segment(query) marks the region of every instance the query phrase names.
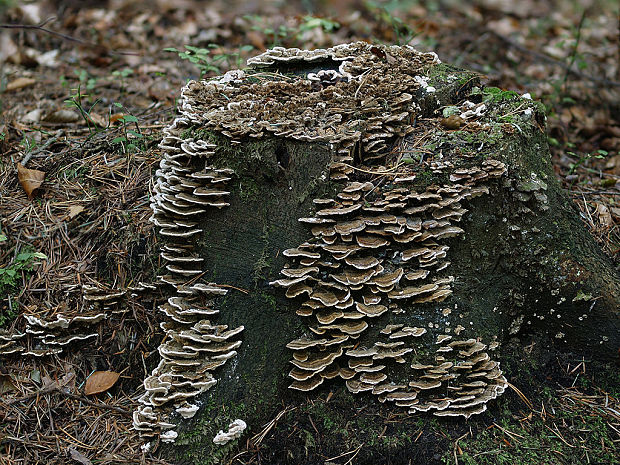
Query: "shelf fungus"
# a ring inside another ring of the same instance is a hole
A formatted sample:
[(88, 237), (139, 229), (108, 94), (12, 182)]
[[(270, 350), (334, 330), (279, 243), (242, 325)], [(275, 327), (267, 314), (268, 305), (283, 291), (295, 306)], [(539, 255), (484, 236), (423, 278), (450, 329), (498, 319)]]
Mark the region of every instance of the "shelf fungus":
[[(363, 196), (349, 197), (346, 206), (340, 206), (338, 196), (324, 209), (325, 202), (317, 203), (316, 219), (304, 218), (302, 222), (311, 225), (322, 219), (333, 220), (307, 243), (284, 252), (291, 262), (282, 272), (286, 277), (294, 269), (299, 269), (300, 250), (312, 250), (313, 266), (303, 277), (304, 293), (288, 292), (300, 285), (297, 281), (282, 279), (272, 283), (286, 288), (286, 296), (299, 301), (302, 316), (308, 319), (310, 333), (286, 346), (294, 351), (291, 388), (307, 391), (317, 388), (323, 381), (341, 375), (351, 393), (367, 392), (377, 395), (379, 400), (406, 409), (411, 413), (430, 411), (439, 416), (468, 416), (485, 411), (487, 402), (501, 394), (507, 385), (496, 362), (490, 361), (485, 344), (473, 338), (458, 340), (447, 334), (432, 336), (426, 328), (406, 324), (424, 317), (432, 308), (445, 322), (449, 313), (442, 311), (452, 292), (454, 277), (449, 274), (450, 240), (465, 233), (464, 229), (456, 225), (467, 211), (463, 205), (470, 199), (488, 191), (485, 184), (504, 175), (505, 166), (489, 159), (474, 169), (463, 169), (444, 186), (430, 185), (423, 192), (411, 191), (394, 182), (396, 175), (384, 175), (381, 184), (375, 184), (361, 173), (360, 178), (342, 181), (341, 193), (364, 192)], [(414, 350), (422, 345), (435, 345), (436, 353), (423, 363), (412, 363), (407, 383), (400, 384), (407, 371), (404, 364), (397, 371), (402, 375), (396, 380), (390, 380), (390, 366), (410, 361)], [(368, 169), (387, 172), (387, 167), (374, 163)], [(301, 363), (295, 357), (301, 350), (308, 361)], [(313, 306), (312, 301), (320, 301), (320, 309)], [(326, 343), (337, 339), (337, 346)], [(349, 368), (342, 376), (342, 366)], [(322, 263), (334, 264), (326, 268)], [(351, 321), (352, 314), (359, 318)]]
[(64, 308), (58, 308), (51, 312), (39, 313), (25, 313), (26, 326), (24, 333), (6, 334), (0, 333), (0, 354), (6, 355), (16, 353), (26, 356), (41, 357), (63, 353), (68, 347), (95, 340), (99, 337), (98, 323), (115, 315), (126, 312), (125, 300), (127, 292), (123, 290), (111, 290), (96, 286), (84, 285), (82, 289), (82, 304), (77, 312), (71, 312)]
[[(207, 265), (196, 249), (196, 242), (202, 232), (200, 223), (209, 213), (229, 206), (230, 189), (229, 185), (235, 174), (231, 168), (213, 166), (210, 161), (218, 149), (217, 144), (199, 137), (187, 137), (186, 133), (201, 126), (190, 109), (195, 104), (187, 94), (187, 87), (181, 100), (181, 116), (165, 129), (160, 146), (164, 154), (157, 171), (151, 206), (153, 214), (151, 218), (163, 240), (160, 255), (164, 263), (164, 273), (159, 278), (161, 282), (170, 286), (173, 290), (158, 310), (165, 316), (161, 326), (167, 335), (158, 350), (161, 357), (159, 364), (144, 381), (145, 394), (140, 398), (141, 405), (134, 413), (134, 426), (145, 439), (159, 436), (162, 441), (173, 443), (177, 436), (173, 415), (191, 419), (199, 409), (198, 396), (218, 383), (213, 373), (236, 355), (241, 344), (240, 335), (244, 326), (232, 328), (211, 322), (218, 315), (217, 298), (227, 294), (227, 289), (217, 283), (200, 281)], [(226, 86), (225, 80), (232, 75), (227, 75), (219, 85)]]

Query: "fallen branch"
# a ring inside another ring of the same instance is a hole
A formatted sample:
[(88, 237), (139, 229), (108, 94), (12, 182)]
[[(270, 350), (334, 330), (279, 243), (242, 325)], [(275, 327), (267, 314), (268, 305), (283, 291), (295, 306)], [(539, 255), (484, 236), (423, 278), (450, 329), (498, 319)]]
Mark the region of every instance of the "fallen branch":
[(7, 29), (22, 29), (40, 31), (63, 39), (69, 41), (74, 42), (87, 47), (105, 51), (107, 53), (113, 55), (126, 55), (139, 56), (143, 53), (135, 52), (126, 52), (113, 50), (103, 45), (85, 41), (44, 27), (44, 25), (56, 19), (55, 17), (51, 17), (42, 23), (38, 25), (10, 24), (0, 24), (0, 28)]

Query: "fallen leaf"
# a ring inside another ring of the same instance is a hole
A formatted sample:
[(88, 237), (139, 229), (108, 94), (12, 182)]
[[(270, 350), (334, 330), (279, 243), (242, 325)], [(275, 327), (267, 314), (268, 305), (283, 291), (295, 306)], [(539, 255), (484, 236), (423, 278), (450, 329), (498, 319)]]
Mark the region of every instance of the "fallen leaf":
[(32, 25), (40, 24), (42, 20), (41, 10), (41, 6), (36, 4), (29, 4), (25, 5), (17, 5), (17, 11), (21, 13), (22, 17), (22, 22), (27, 24)]
[(454, 130), (458, 129), (465, 124), (465, 120), (461, 117), (456, 115), (452, 115), (445, 118), (440, 119), (440, 123), (443, 127), (447, 129)]
[(78, 113), (71, 110), (66, 109), (62, 109), (54, 112), (45, 116), (42, 120), (49, 123), (72, 123), (77, 121), (81, 118)]
[(86, 384), (84, 390), (85, 395), (92, 395), (107, 391), (110, 388), (116, 383), (120, 375), (119, 373), (111, 371), (96, 371), (87, 379)]
[(59, 385), (58, 382), (47, 375), (42, 375), (41, 379), (42, 385), (42, 389), (54, 388), (58, 388)]
[(39, 65), (51, 68), (56, 68), (61, 64), (57, 59), (60, 51), (57, 49), (55, 50), (51, 50), (47, 52), (40, 54), (36, 59)]
[(27, 124), (34, 123), (38, 123), (41, 119), (42, 114), (42, 110), (40, 109), (36, 109), (29, 112), (21, 118), (22, 122)]
[(12, 391), (16, 390), (16, 388), (10, 376), (8, 375), (0, 375), (0, 394), (4, 395), (5, 394)]
[(36, 83), (36, 79), (24, 77), (20, 77), (10, 82), (6, 85), (6, 91), (8, 91), (17, 90), (25, 87), (30, 86)]
[(16, 44), (12, 41), (11, 37), (8, 32), (9, 31), (5, 31), (0, 34), (0, 64), (5, 62), (12, 56), (18, 54), (19, 50)]
[(84, 207), (80, 205), (72, 205), (68, 210), (68, 215), (71, 219), (75, 217), (84, 211)]
[(25, 168), (20, 162), (17, 165), (18, 176), (18, 180), (21, 185), (28, 196), (29, 199), (32, 200), (33, 192), (41, 186), (44, 180), (46, 173), (42, 171), (38, 170), (34, 170)]
[(256, 49), (262, 51), (266, 49), (264, 41), (263, 35), (258, 32), (259, 31), (250, 30), (246, 32), (246, 38), (248, 39), (249, 43), (253, 45)]
[(90, 111), (89, 116), (91, 121), (95, 124), (100, 127), (105, 128), (108, 126), (106, 119), (102, 116), (96, 113)]
[(116, 114), (112, 114), (109, 119), (110, 125), (111, 125), (120, 121), (122, 122), (123, 119), (126, 115), (122, 113), (118, 113)]
[(604, 227), (609, 228), (613, 226), (613, 220), (609, 210), (606, 205), (602, 203), (596, 202), (597, 207), (596, 208), (596, 213), (600, 222)]
[(69, 448), (68, 451), (71, 458), (76, 461), (84, 465), (92, 465), (92, 462), (85, 456), (74, 448)]
[(30, 372), (30, 379), (36, 383), (39, 384), (41, 383), (41, 375), (39, 370), (35, 369)]

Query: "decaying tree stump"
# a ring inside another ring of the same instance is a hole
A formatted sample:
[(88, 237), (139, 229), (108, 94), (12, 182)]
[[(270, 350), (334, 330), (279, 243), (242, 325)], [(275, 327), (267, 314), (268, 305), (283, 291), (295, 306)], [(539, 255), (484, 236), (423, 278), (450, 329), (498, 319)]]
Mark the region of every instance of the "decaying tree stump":
[(554, 178), (544, 132), (545, 116), (540, 104), (508, 92), (481, 88), (475, 75), (440, 64), (436, 56), (402, 48), (357, 43), (313, 52), (277, 48), (251, 60), (249, 70), (229, 72), (216, 80), (189, 83), (183, 91), (180, 117), (168, 128), (161, 146), (165, 155), (157, 175), (153, 221), (159, 226), (168, 273), (161, 278), (170, 285), (170, 299), (163, 307), (167, 338), (159, 350), (163, 360), (146, 381), (142, 407), (133, 418), (147, 439), (160, 435), (163, 440), (192, 445), (193, 455), (209, 460), (224, 456), (237, 437), (257, 433), (282, 401), (293, 402), (317, 395), (328, 386), (345, 385), (350, 392), (398, 411), (468, 417), (481, 411), (506, 388), (497, 349), (507, 338), (522, 331), (543, 331), (561, 347), (603, 358), (614, 356), (619, 346), (620, 281), (611, 263), (583, 227), (576, 212)]

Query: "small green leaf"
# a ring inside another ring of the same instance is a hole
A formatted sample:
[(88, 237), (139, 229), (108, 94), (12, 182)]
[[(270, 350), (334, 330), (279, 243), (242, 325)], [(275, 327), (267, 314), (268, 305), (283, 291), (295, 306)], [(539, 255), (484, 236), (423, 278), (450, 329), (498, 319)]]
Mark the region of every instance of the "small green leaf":
[(126, 123), (130, 123), (134, 122), (136, 123), (139, 121), (138, 118), (133, 115), (124, 115), (121, 119)]
[(585, 294), (582, 290), (578, 290), (577, 295), (573, 298), (573, 302), (578, 301), (589, 301), (593, 299), (593, 296), (589, 293)]
[(33, 257), (33, 253), (31, 252), (22, 252), (18, 254), (15, 259), (17, 261), (24, 262), (29, 260)]
[(446, 118), (452, 115), (454, 115), (460, 112), (459, 108), (455, 106), (448, 106), (444, 108), (442, 112), (444, 118)]

